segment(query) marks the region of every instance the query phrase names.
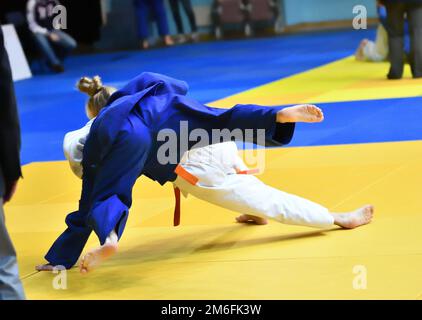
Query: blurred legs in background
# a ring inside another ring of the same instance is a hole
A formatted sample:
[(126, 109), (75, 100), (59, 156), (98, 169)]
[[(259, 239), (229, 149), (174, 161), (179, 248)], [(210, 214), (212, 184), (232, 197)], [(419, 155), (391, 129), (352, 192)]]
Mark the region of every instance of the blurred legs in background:
[(408, 11), (408, 17), (410, 25), (411, 43), (411, 47), (410, 60), (412, 69), (412, 73), (414, 78), (422, 78), (422, 5), (418, 5), (420, 6), (415, 6)]
[[(195, 15), (192, 6), (191, 0), (169, 0), (173, 16), (177, 29), (178, 35), (184, 35), (185, 32), (181, 15), (180, 9), (180, 5), (182, 5), (185, 12), (188, 18), (191, 30), (191, 41), (198, 41), (197, 30), (197, 25)], [(181, 39), (182, 43), (185, 39)]]
[(173, 41), (169, 35), (169, 30), (166, 13), (163, 0), (134, 0), (134, 4), (137, 18), (138, 30), (138, 35), (140, 39), (142, 48), (146, 50), (149, 46), (148, 40), (149, 34), (149, 28), (148, 26), (150, 14), (151, 10), (155, 20), (157, 24), (159, 33), (163, 40), (165, 45), (172, 45)]
[(3, 199), (0, 198), (0, 300), (21, 300), (25, 299), (22, 285), (19, 276), (16, 255), (13, 245), (11, 241), (5, 225), (5, 221), (3, 209)]
[(422, 5), (413, 5), (393, 2), (393, 3), (386, 3), (387, 11), (387, 21), (389, 40), (389, 50), (391, 67), (388, 76), (389, 79), (400, 79), (403, 74), (405, 54), (404, 51), (404, 28), (405, 14), (407, 14), (409, 23), (409, 30), (411, 42), (410, 59), (413, 77), (418, 78), (422, 77)]
[(47, 60), (49, 65), (53, 71), (58, 72), (64, 72), (63, 60), (69, 55), (71, 51), (75, 49), (77, 45), (76, 41), (69, 35), (59, 30), (54, 30), (56, 31), (50, 32), (55, 35), (53, 40), (49, 35), (45, 35), (40, 33), (34, 33), (34, 37), (37, 44), (40, 50), (43, 55)]

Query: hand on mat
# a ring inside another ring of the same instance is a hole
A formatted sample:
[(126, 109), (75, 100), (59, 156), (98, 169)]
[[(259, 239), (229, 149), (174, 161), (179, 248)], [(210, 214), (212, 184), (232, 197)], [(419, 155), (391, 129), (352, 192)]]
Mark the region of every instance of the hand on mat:
[(236, 218), (236, 221), (239, 223), (247, 223), (259, 225), (264, 225), (268, 224), (268, 220), (267, 219), (251, 215), (243, 214)]
[(53, 265), (49, 264), (45, 264), (43, 265), (39, 265), (35, 267), (35, 270), (38, 271), (53, 271), (55, 267)]

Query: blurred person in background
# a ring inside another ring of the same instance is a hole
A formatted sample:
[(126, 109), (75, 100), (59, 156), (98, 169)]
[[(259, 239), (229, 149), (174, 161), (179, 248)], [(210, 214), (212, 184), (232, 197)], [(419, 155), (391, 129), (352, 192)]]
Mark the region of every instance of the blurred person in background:
[[(185, 42), (189, 40), (196, 42), (198, 41), (197, 26), (196, 20), (192, 5), (191, 0), (169, 0), (174, 20), (176, 24), (178, 35), (178, 42)], [(185, 36), (185, 32), (181, 16), (180, 9), (180, 5), (182, 6), (188, 18), (191, 30), (191, 34), (189, 36)]]
[(77, 45), (76, 41), (68, 34), (60, 30), (54, 28), (53, 22), (56, 15), (53, 9), (61, 3), (57, 0), (29, 0), (27, 4), (27, 18), (29, 27), (34, 36), (40, 50), (45, 58), (47, 59), (49, 67), (55, 72), (59, 73), (64, 72), (63, 60), (69, 55), (71, 51), (75, 49)]
[(384, 3), (387, 9), (387, 29), (389, 41), (389, 56), (391, 65), (390, 70), (387, 76), (390, 79), (401, 79), (403, 74), (405, 58), (404, 50), (405, 16), (406, 14), (409, 24), (410, 42), (410, 49), (409, 60), (411, 67), (413, 78), (422, 78), (422, 0), (383, 0)]
[[(389, 49), (388, 48), (387, 20), (387, 13), (385, 5), (381, 1), (377, 1), (377, 12), (379, 20), (379, 24), (377, 28), (376, 37), (375, 42), (368, 39), (363, 39), (360, 44), (356, 52), (355, 56), (358, 61), (380, 62), (388, 60)], [(408, 23), (406, 18), (405, 25), (405, 51), (408, 56), (410, 49), (409, 28)]]
[(0, 300), (21, 300), (25, 298), (21, 282), (19, 276), (15, 249), (14, 248), (5, 225), (5, 218), (3, 210), (3, 204), (11, 200), (15, 192), (18, 181), (21, 177), (20, 154), (20, 128), (10, 66), (6, 50), (5, 50), (2, 30), (0, 27)]
[(157, 24), (159, 33), (162, 38), (165, 45), (169, 46), (174, 44), (172, 39), (169, 34), (169, 29), (166, 12), (163, 0), (134, 0), (134, 4), (136, 13), (138, 28), (138, 35), (140, 39), (142, 49), (148, 49), (149, 47), (148, 36), (149, 38), (149, 23), (150, 13), (152, 13), (154, 19)]

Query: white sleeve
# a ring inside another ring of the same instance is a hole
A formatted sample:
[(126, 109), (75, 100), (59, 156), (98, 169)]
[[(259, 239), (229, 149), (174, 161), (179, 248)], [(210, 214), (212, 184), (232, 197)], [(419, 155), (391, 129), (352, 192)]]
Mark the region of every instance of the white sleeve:
[(37, 24), (35, 17), (35, 10), (36, 0), (29, 0), (27, 4), (27, 19), (29, 27), (29, 28), (33, 33), (37, 33), (44, 34), (44, 35), (48, 34), (48, 29), (44, 28)]
[(82, 164), (83, 156), (83, 150), (87, 136), (88, 136), (93, 119), (86, 124), (86, 126), (81, 129), (67, 133), (65, 136), (63, 144), (63, 148), (65, 156), (68, 161), (73, 172), (77, 177), (82, 178), (83, 172)]
[(386, 30), (383, 26), (384, 25), (380, 24), (377, 30), (377, 34), (375, 44), (377, 51), (379, 55), (379, 60), (382, 61), (386, 60), (388, 57), (389, 50), (388, 43), (388, 34)]

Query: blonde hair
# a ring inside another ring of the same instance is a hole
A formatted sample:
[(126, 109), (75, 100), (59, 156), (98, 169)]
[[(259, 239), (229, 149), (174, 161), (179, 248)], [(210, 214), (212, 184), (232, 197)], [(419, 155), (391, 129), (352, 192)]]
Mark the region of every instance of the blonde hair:
[(86, 104), (86, 113), (89, 119), (96, 117), (99, 113), (101, 109), (105, 107), (109, 99), (114, 92), (118, 90), (113, 87), (103, 85), (100, 76), (96, 76), (92, 78), (86, 77), (81, 78), (77, 83), (77, 87), (80, 92), (87, 94), (89, 98)]

